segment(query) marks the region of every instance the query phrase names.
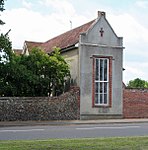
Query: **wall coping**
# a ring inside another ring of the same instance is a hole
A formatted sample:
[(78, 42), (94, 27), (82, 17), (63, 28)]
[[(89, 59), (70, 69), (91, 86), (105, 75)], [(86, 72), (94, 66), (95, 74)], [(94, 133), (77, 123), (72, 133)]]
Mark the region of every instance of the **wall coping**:
[(148, 90), (148, 88), (130, 88), (127, 87), (123, 89), (127, 89), (128, 91), (128, 89), (131, 90)]

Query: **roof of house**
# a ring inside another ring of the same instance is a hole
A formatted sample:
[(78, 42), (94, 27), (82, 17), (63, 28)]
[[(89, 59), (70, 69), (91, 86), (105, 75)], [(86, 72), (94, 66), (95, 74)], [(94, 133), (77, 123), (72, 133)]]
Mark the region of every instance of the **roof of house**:
[(61, 47), (59, 48), (64, 49), (74, 45), (79, 42), (79, 35), (82, 33), (87, 32), (87, 31), (94, 22), (94, 20), (91, 21), (83, 25), (73, 29), (62, 34), (54, 38), (49, 40), (46, 42), (42, 44), (42, 46), (47, 53), (51, 53), (49, 52), (53, 51), (53, 47)]
[(24, 49), (13, 49), (13, 52), (17, 55), (21, 55), (23, 50)]
[(83, 33), (87, 32), (92, 25), (95, 21), (96, 20), (93, 20), (83, 25), (66, 32), (45, 42), (43, 43), (39, 42), (25, 41), (25, 42), (27, 46), (28, 50), (30, 50), (34, 47), (39, 47), (43, 48), (46, 53), (50, 53), (52, 52), (54, 47), (58, 47), (62, 49), (64, 49), (72, 46), (79, 42), (79, 36), (82, 32)]
[(27, 46), (28, 50), (30, 50), (35, 47), (43, 47), (40, 45), (44, 44), (41, 42), (37, 42), (29, 41), (25, 41), (25, 43)]

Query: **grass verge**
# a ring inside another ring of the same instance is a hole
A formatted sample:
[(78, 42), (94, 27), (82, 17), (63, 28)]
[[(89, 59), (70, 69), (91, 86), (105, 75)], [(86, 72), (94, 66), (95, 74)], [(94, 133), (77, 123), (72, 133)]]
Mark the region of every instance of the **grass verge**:
[(0, 150), (86, 150), (84, 149), (89, 150), (148, 150), (148, 137), (118, 137), (113, 138), (91, 138), (73, 139), (57, 139), (39, 140), (28, 140), (4, 141), (0, 141)]

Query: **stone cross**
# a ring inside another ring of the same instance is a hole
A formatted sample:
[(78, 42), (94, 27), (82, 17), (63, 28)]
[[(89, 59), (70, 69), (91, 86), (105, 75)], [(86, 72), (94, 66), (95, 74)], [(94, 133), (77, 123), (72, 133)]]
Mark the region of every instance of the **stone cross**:
[(100, 36), (103, 37), (103, 36), (104, 31), (102, 27), (100, 30)]

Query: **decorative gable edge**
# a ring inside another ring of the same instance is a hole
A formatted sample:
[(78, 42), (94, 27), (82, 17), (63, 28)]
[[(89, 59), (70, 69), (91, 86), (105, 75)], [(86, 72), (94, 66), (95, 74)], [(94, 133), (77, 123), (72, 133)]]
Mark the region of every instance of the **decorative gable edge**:
[(28, 46), (27, 48), (26, 40), (24, 43), (22, 54), (25, 55), (29, 55)]
[(103, 17), (110, 28), (115, 36), (119, 41), (120, 47), (122, 46), (123, 50), (125, 48), (121, 45), (123, 45), (123, 37), (118, 37), (117, 35), (110, 24), (106, 18), (106, 13), (101, 11), (98, 11), (98, 16), (96, 20), (95, 18), (95, 21), (93, 23), (88, 29), (85, 33), (81, 33), (80, 36), (83, 35), (88, 35), (89, 33), (94, 27), (101, 19)]

